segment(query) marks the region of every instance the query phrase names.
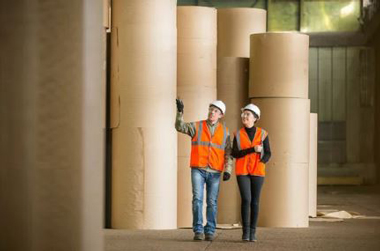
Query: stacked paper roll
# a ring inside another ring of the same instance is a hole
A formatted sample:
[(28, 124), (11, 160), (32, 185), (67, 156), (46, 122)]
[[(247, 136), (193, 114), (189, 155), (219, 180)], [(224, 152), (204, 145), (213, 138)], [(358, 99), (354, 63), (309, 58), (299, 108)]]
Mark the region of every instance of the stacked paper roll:
[(239, 57), (250, 58), (250, 40), (249, 36), (253, 34), (266, 32), (266, 11), (262, 9), (248, 8), (222, 8), (217, 10), (218, 20), (218, 58), (225, 57)]
[(310, 113), (310, 146), (309, 169), (309, 216), (314, 217), (318, 216), (317, 215), (317, 157), (318, 135), (318, 115), (315, 113)]
[(250, 61), (251, 59), (250, 71), (249, 94), (249, 98), (264, 97), (271, 97), (308, 98), (308, 51), (309, 39), (307, 35), (295, 33), (267, 33), (263, 34), (255, 34), (251, 36), (251, 52)]
[[(218, 99), (222, 100), (226, 103), (228, 111), (226, 113), (224, 119), (231, 133), (231, 142), (233, 139), (233, 132), (237, 131), (241, 126), (241, 114), (240, 109), (246, 105), (249, 101), (248, 96), (248, 82), (249, 62), (249, 58), (224, 57), (218, 59), (218, 90), (217, 88)], [(231, 180), (220, 184), (220, 192), (218, 202), (218, 223), (227, 224), (234, 224), (240, 222), (240, 205), (241, 201), (234, 170), (233, 169)]]
[(272, 156), (266, 167), (266, 176), (261, 198), (259, 220), (259, 225), (267, 227), (304, 227), (308, 226), (308, 170), (309, 148), (309, 117), (310, 103), (308, 99), (281, 98), (257, 98), (250, 100), (261, 109), (262, 115), (257, 125), (268, 131), (269, 135)]
[[(266, 11), (261, 9), (247, 8), (225, 8), (217, 10), (218, 28), (218, 70), (217, 81), (218, 99), (223, 100), (228, 108), (224, 119), (230, 130), (231, 140), (233, 140), (233, 132), (241, 128), (241, 113), (240, 109), (246, 105), (249, 101), (248, 96), (248, 82), (250, 39), (250, 35), (254, 33), (261, 33), (266, 31)], [(218, 223), (230, 224), (234, 224), (241, 221), (240, 208), (240, 196), (236, 180), (234, 170), (230, 181), (221, 183), (218, 204)]]
[(176, 94), (176, 3), (170, 0), (160, 0), (156, 1), (140, 0), (125, 1), (117, 0), (112, 2), (113, 6), (112, 17), (111, 72), (111, 103), (112, 151), (112, 228), (141, 229), (172, 229), (177, 227), (177, 145), (176, 134), (173, 124), (175, 117), (175, 111), (173, 104)]
[[(184, 121), (189, 122), (202, 120), (207, 118), (208, 107), (211, 102), (216, 99), (216, 10), (213, 8), (188, 6), (190, 7), (177, 7), (177, 14), (178, 40), (178, 51), (177, 58), (178, 62), (177, 79), (177, 96), (183, 100), (185, 106), (184, 113)], [(191, 142), (191, 138), (187, 135), (179, 133), (178, 140), (178, 227), (192, 227), (192, 191), (190, 162)]]
[(266, 166), (267, 172), (261, 198), (259, 220), (259, 225), (269, 227), (307, 227), (309, 211), (309, 171), (310, 111), (310, 102), (308, 98), (308, 36), (296, 33), (265, 33), (251, 35), (251, 47), (249, 93), (252, 103), (256, 104), (261, 110), (261, 118), (256, 125), (268, 131), (272, 153), (272, 157)]

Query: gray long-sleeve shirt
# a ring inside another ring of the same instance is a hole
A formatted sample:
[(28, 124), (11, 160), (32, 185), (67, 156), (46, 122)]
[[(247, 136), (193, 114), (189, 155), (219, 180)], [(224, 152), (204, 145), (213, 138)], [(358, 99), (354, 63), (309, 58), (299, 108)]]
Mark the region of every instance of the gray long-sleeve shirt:
[[(184, 122), (183, 118), (183, 114), (179, 112), (177, 112), (175, 127), (177, 131), (188, 135), (189, 135), (192, 139), (196, 132), (196, 122), (192, 122), (188, 123)], [(232, 167), (233, 159), (231, 155), (232, 149), (231, 145), (230, 134), (228, 133), (226, 140), (225, 152), (224, 156), (225, 160), (224, 169), (225, 172), (231, 173), (232, 169)], [(219, 122), (212, 124), (207, 120), (207, 126), (212, 136)], [(210, 172), (215, 173), (219, 172), (218, 171), (211, 168), (212, 167), (205, 167), (207, 168), (198, 167)]]

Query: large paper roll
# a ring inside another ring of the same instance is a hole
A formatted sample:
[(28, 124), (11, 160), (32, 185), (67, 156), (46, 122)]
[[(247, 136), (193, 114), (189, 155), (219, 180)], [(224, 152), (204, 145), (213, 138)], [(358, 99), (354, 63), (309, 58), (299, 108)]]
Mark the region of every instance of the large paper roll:
[[(218, 59), (218, 63), (217, 78), (218, 82), (217, 97), (225, 102), (227, 110), (224, 120), (230, 131), (231, 137), (231, 142), (233, 139), (233, 133), (242, 127), (241, 120), (241, 111), (240, 109), (249, 103), (248, 94), (248, 82), (249, 58), (223, 57)], [(241, 199), (236, 181), (235, 173), (233, 168), (231, 180), (228, 182), (222, 182), (220, 186), (220, 191), (218, 203), (218, 223), (227, 224), (234, 224), (241, 221), (240, 208)]]
[(249, 58), (224, 57), (222, 58), (218, 58), (218, 64), (217, 79), (218, 83), (217, 94), (218, 99), (220, 99), (226, 104), (227, 110), (226, 115), (223, 117), (226, 123), (230, 130), (231, 134), (242, 126), (241, 121), (241, 108), (249, 103), (248, 95), (248, 87), (249, 65)]
[(280, 163), (284, 162), (293, 163), (309, 163), (309, 128), (310, 100), (306, 99), (286, 98), (255, 98), (250, 100), (261, 109), (261, 117), (257, 124), (259, 126), (263, 126), (263, 128), (269, 132), (271, 144), (271, 149), (273, 154), (269, 163)]
[[(213, 86), (216, 90), (216, 53), (211, 53), (203, 54), (203, 56), (199, 56), (195, 54), (182, 54), (178, 53), (178, 58), (185, 58), (188, 60), (182, 60), (178, 59), (178, 86), (182, 86), (186, 85), (197, 86), (199, 85), (204, 86)], [(198, 64), (194, 64), (195, 61)], [(178, 42), (181, 43), (180, 39)], [(216, 47), (213, 48), (216, 49)]]
[(217, 10), (218, 20), (218, 58), (223, 57), (242, 57), (249, 58), (250, 47), (249, 36), (252, 34), (266, 32), (266, 11), (262, 9), (248, 8), (222, 8)]
[(103, 24), (104, 28), (109, 28), (110, 26), (110, 22), (111, 16), (110, 18), (111, 12), (111, 0), (103, 0)]
[(253, 34), (250, 38), (251, 43), (250, 60), (249, 95), (250, 98), (265, 97), (279, 97), (302, 98), (308, 98), (308, 64), (309, 36), (297, 33), (264, 33), (262, 34)]
[[(308, 163), (273, 163), (269, 162), (260, 200), (260, 206), (258, 226), (265, 227), (308, 227), (309, 223), (308, 216)], [(272, 139), (271, 144), (276, 143)]]
[[(231, 134), (231, 141), (233, 138), (233, 132), (237, 130), (240, 126), (240, 108), (248, 103), (248, 62), (250, 46), (249, 36), (254, 33), (261, 33), (266, 31), (266, 11), (261, 9), (245, 8), (224, 8), (217, 11), (218, 27), (218, 81), (217, 85), (218, 93), (218, 99), (225, 101), (227, 108), (227, 112), (225, 118), (226, 123), (230, 130)], [(222, 182), (220, 190), (218, 205), (218, 222), (232, 224), (240, 222), (240, 196), (236, 182)], [(235, 181), (236, 179), (233, 171), (231, 180)]]
[(259, 225), (267, 227), (308, 227), (308, 196), (309, 186), (308, 182), (309, 154), (309, 138), (310, 102), (308, 99), (286, 98), (255, 98), (250, 100), (261, 109), (261, 117), (257, 124), (269, 133), (269, 137), (272, 155), (271, 159), (266, 166), (267, 173), (260, 204)]
[(1, 14), (7, 21), (0, 23), (1, 34), (6, 34), (0, 42), (2, 58), (0, 80), (0, 129), (2, 133), (0, 143), (0, 211), (2, 227), (0, 231), (0, 250), (67, 250), (100, 251), (104, 250), (103, 216), (104, 200), (104, 116), (102, 116), (102, 84), (104, 72), (102, 57), (102, 2), (85, 0), (52, 1), (46, 2), (31, 0), (27, 1), (2, 1)]
[[(178, 156), (178, 213), (177, 211), (178, 217), (178, 227), (183, 228), (185, 227), (188, 228), (192, 227), (192, 192), (191, 173), (191, 169), (189, 166), (189, 156)], [(189, 141), (188, 136), (184, 135), (179, 135), (178, 142), (178, 149), (185, 145), (190, 145)]]
[(310, 113), (310, 145), (309, 168), (309, 216), (314, 217), (316, 217), (317, 211), (317, 158), (318, 136), (318, 114), (314, 113)]
[[(216, 10), (213, 8), (191, 6), (193, 7), (177, 7), (178, 45), (177, 92), (177, 96), (183, 100), (185, 106), (184, 111), (184, 121), (187, 122), (199, 121), (207, 118), (209, 104), (216, 99)], [(178, 134), (178, 227), (192, 227), (192, 192), (190, 163), (191, 139), (188, 135)]]
[(190, 6), (186, 7), (177, 7), (178, 51), (178, 59), (177, 74), (178, 86), (182, 86), (189, 85), (194, 87), (199, 85), (204, 86), (211, 86), (216, 87), (216, 45), (217, 41), (216, 32), (216, 9), (207, 7)]
[(176, 94), (176, 6), (175, 2), (168, 0), (151, 1), (143, 0), (122, 1), (117, 0), (113, 3), (112, 22), (111, 69), (111, 124), (113, 128), (112, 137), (112, 228), (141, 229), (172, 229), (177, 227), (177, 174), (176, 161), (177, 149), (176, 134), (173, 124), (175, 117), (174, 101)]
[[(210, 41), (216, 41), (217, 37), (217, 32), (216, 28), (217, 24), (216, 10), (215, 8), (196, 6), (182, 6), (177, 8), (177, 20), (178, 38), (195, 39), (202, 39)], [(177, 45), (180, 47), (181, 45)], [(202, 24), (199, 26), (197, 25)]]

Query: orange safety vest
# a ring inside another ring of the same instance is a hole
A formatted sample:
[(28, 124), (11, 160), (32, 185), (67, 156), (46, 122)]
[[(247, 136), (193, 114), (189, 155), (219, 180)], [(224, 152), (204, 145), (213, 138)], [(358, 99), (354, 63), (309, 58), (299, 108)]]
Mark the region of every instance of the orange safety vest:
[(226, 142), (227, 137), (228, 133), (228, 128), (220, 123), (217, 126), (212, 137), (208, 128), (206, 120), (196, 122), (196, 132), (192, 139), (191, 157), (190, 162), (190, 166), (194, 168), (199, 167), (209, 167), (219, 171), (223, 171), (225, 161), (224, 158)]
[[(260, 161), (261, 157), (263, 153), (264, 149), (263, 148), (262, 153), (252, 153), (248, 154), (241, 158), (236, 158), (235, 169), (236, 175), (248, 175), (261, 176), (265, 176), (265, 164)], [(235, 132), (235, 136), (237, 143), (238, 149), (241, 150), (247, 149), (253, 147), (257, 145), (262, 145), (263, 141), (267, 137), (268, 133), (264, 130), (262, 128), (256, 127), (256, 130), (253, 141), (251, 142), (245, 128), (241, 128), (236, 134)]]

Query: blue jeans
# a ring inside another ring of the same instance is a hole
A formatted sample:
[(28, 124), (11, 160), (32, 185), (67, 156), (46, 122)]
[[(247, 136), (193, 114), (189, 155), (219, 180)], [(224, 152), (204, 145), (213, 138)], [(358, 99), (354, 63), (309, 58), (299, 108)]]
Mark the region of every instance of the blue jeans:
[[(201, 169), (195, 168), (191, 168), (192, 191), (193, 193), (192, 207), (193, 211), (193, 232), (198, 233), (213, 234), (215, 233), (217, 212), (217, 202), (219, 191), (220, 177), (221, 173), (211, 173)], [(204, 186), (206, 183), (206, 190), (207, 212), (206, 210), (207, 224), (203, 229), (203, 202)]]

